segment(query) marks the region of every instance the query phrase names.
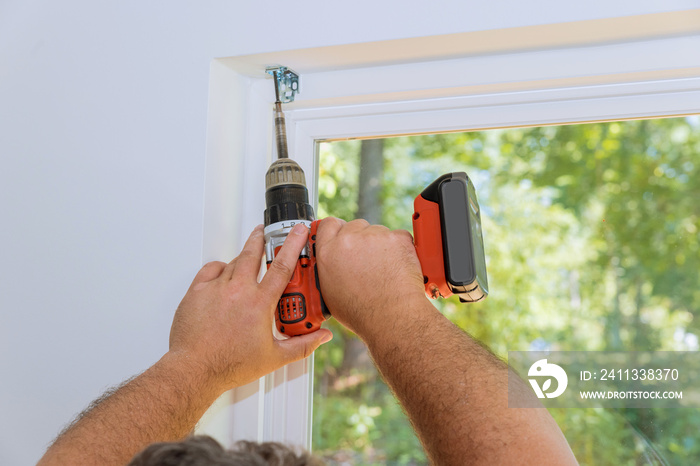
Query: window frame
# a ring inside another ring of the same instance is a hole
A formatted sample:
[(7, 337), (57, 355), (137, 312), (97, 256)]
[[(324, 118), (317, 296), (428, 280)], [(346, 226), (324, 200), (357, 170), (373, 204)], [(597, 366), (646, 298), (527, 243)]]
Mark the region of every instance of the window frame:
[[(290, 153), (305, 171), (311, 201), (317, 206), (318, 146), (320, 141), (459, 131), (676, 116), (700, 113), (700, 33), (625, 42), (561, 48), (552, 43), (545, 49), (431, 60), (423, 53), (419, 61), (386, 65), (391, 57), (368, 57), (369, 67), (356, 63), (343, 69), (330, 68), (329, 48), (307, 50), (302, 56), (287, 51), (279, 54), (216, 59), (211, 63), (202, 254), (203, 261), (232, 259), (241, 248), (249, 232), (261, 221), (264, 208), (264, 174), (273, 158), (274, 135), (272, 114), (273, 88), (261, 64), (285, 64), (301, 74), (301, 92), (294, 103), (285, 105)], [(313, 356), (303, 361), (291, 364), (253, 383), (226, 393), (201, 420), (197, 432), (211, 434), (227, 446), (239, 439), (282, 441), (311, 448), (313, 387)]]

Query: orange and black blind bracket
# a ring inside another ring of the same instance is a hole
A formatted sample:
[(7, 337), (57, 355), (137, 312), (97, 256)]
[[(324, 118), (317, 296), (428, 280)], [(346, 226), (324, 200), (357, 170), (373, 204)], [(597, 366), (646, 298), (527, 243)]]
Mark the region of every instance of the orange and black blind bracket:
[[(276, 315), (276, 327), (280, 333), (290, 336), (305, 334), (318, 330), (323, 322), (331, 316), (322, 298), (318, 276), (318, 271), (316, 261), (316, 234), (319, 221), (312, 221), (310, 228), (308, 249), (309, 255), (302, 255), (297, 263), (291, 279), (278, 303)], [(279, 251), (279, 246), (275, 253)]]

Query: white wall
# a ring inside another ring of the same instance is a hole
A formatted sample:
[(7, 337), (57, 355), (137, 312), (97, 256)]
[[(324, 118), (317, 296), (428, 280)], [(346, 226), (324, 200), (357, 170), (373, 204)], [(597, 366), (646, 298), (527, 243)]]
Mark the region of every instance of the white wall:
[(171, 316), (190, 280), (200, 265), (207, 90), (212, 58), (292, 49), (524, 26), (697, 8), (698, 0), (593, 2), (575, 3), (546, 0), (536, 8), (525, 2), (436, 1), (379, 2), (367, 0), (340, 3), (317, 0), (304, 2), (180, 1), (96, 1), (0, 0), (0, 464), (22, 465), (35, 462), (58, 430), (106, 388), (147, 367), (166, 351)]

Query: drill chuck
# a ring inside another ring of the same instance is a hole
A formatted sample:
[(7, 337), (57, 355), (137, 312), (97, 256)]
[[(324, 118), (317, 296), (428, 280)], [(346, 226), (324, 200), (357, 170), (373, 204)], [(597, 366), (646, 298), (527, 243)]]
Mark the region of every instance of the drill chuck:
[[(277, 250), (281, 245), (289, 232), (296, 223), (304, 223), (308, 228), (314, 219), (314, 211), (309, 201), (304, 172), (296, 162), (288, 158), (282, 158), (272, 163), (266, 175), (266, 190), (265, 194), (266, 208), (264, 214), (266, 257), (268, 263), (272, 261)], [(306, 249), (301, 253), (308, 256)]]
[(297, 163), (290, 158), (276, 160), (270, 167), (266, 175), (266, 209), (264, 213), (264, 223), (266, 227), (277, 223), (298, 220), (304, 220), (310, 222), (314, 220), (314, 212), (309, 202), (304, 173)]

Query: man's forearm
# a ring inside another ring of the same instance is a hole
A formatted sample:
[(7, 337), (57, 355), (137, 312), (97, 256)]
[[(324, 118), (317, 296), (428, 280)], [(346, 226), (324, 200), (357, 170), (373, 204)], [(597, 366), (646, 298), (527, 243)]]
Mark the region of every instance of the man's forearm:
[(431, 460), (436, 464), (517, 464), (538, 463), (575, 464), (575, 460), (559, 428), (545, 409), (523, 409), (507, 408), (508, 368), (504, 363), (446, 319), (426, 299), (413, 299), (405, 306), (377, 314), (382, 321), (360, 331), (376, 364), (406, 410)]
[(151, 443), (158, 441), (170, 441), (180, 439), (190, 433), (199, 419), (220, 393), (219, 389), (209, 384), (205, 375), (196, 367), (183, 360), (168, 354), (153, 366), (121, 387), (87, 411), (57, 438), (40, 462), (39, 466), (59, 464), (79, 464), (124, 465), (138, 452)]

